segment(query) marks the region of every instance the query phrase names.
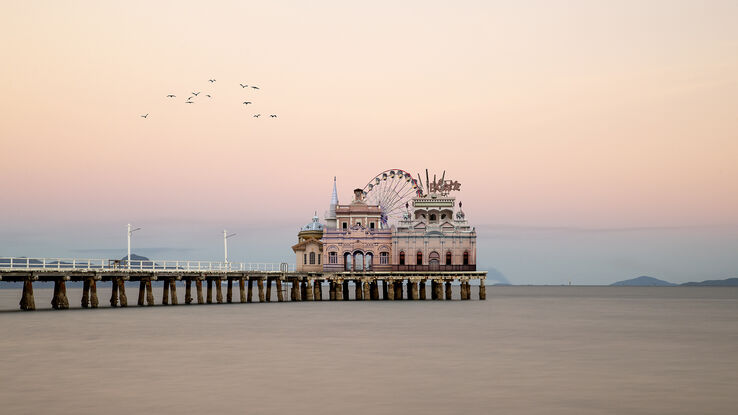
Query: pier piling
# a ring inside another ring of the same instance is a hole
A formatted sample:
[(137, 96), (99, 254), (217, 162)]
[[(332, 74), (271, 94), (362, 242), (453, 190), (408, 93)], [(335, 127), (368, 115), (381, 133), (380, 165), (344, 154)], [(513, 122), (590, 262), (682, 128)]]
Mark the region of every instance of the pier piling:
[(83, 286), (81, 302), (81, 307), (84, 308), (88, 308), (89, 306), (89, 278), (85, 278), (83, 282)]
[(191, 290), (191, 282), (192, 282), (190, 277), (185, 278), (185, 304), (191, 304), (193, 300)]
[(226, 302), (228, 303), (232, 303), (232, 302), (233, 280), (229, 278), (227, 281), (227, 287)]
[(244, 277), (240, 277), (239, 280), (239, 288), (240, 300), (241, 304), (246, 302), (245, 283)]
[(246, 278), (248, 279), (247, 296), (247, 302), (250, 303), (252, 302), (253, 286), (253, 280), (250, 278)]
[(452, 300), (452, 288), (451, 283), (450, 281), (446, 281), (445, 284), (445, 299), (448, 300)]
[(266, 278), (266, 302), (270, 302), (271, 301), (272, 291), (272, 287), (273, 279), (269, 278)]
[[(154, 301), (153, 289), (152, 284), (152, 280), (149, 276), (149, 278), (146, 278), (146, 300), (147, 306), (153, 306), (155, 302)], [(92, 285), (91, 288), (93, 287)]]
[(35, 310), (35, 301), (33, 293), (32, 279), (30, 277), (23, 280), (23, 290), (20, 302), (20, 306), (21, 310), (27, 311), (31, 311)]
[(265, 302), (264, 281), (264, 279), (260, 277), (260, 278), (257, 279), (258, 292), (259, 298), (259, 302), (261, 303)]
[(146, 289), (146, 283), (144, 279), (142, 278), (139, 282), (139, 288), (137, 300), (137, 305), (139, 306), (143, 306), (145, 301)]
[(111, 307), (117, 307), (118, 303), (118, 290), (119, 286), (117, 282), (117, 277), (112, 277), (111, 280), (111, 286), (112, 284), (110, 303)]
[(198, 277), (195, 281), (197, 297), (197, 302), (198, 304), (202, 304), (204, 303), (203, 294), (202, 277)]
[(219, 277), (218, 276), (214, 282), (216, 286), (216, 302), (219, 304), (223, 303), (222, 284), (221, 278)]
[(486, 300), (486, 289), (484, 281), (484, 279), (480, 279), (479, 282), (480, 283), (479, 290), (479, 300)]
[(169, 303), (169, 295), (170, 287), (169, 289), (170, 281), (168, 278), (164, 278), (166, 279), (163, 279), (163, 286), (162, 299), (161, 304), (164, 305), (168, 305)]
[(170, 282), (170, 290), (171, 304), (174, 305), (178, 305), (178, 298), (176, 288), (177, 279), (173, 278)]
[(284, 302), (284, 296), (282, 284), (282, 279), (277, 277), (276, 282), (276, 288), (277, 292), (278, 302)]

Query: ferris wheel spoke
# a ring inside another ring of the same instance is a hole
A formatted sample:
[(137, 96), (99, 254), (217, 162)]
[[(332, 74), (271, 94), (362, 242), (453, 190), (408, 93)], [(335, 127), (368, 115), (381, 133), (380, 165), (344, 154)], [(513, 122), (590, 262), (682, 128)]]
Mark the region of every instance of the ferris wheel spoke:
[[(387, 206), (388, 208), (394, 205), (398, 201), (398, 197), (401, 201), (403, 198), (401, 195), (407, 186), (407, 185), (406, 181), (402, 187), (401, 187), (399, 191), (398, 190), (393, 190), (393, 193), (391, 197), (388, 201)], [(397, 185), (395, 188), (396, 189)]]
[(389, 206), (388, 205), (388, 209), (390, 209), (394, 207), (398, 207), (401, 210), (402, 206), (401, 202), (407, 200), (405, 199), (409, 197), (412, 195), (413, 191), (412, 187), (407, 190), (401, 195)]

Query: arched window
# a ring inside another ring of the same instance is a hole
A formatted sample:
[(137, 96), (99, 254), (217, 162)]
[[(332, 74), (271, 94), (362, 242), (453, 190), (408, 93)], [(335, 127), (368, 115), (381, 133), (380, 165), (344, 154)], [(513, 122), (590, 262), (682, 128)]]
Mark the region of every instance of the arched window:
[(429, 218), (431, 222), (435, 222), (436, 220), (436, 215), (434, 214), (430, 214), (430, 218)]
[(383, 265), (387, 265), (389, 262), (389, 253), (387, 252), (380, 252), (380, 264)]
[(337, 252), (329, 252), (329, 264), (337, 264), (338, 262), (337, 257)]
[(399, 265), (405, 265), (405, 255), (404, 251), (401, 251), (399, 254)]
[(304, 256), (303, 260), (303, 264), (307, 264), (307, 253), (305, 253)]
[(452, 265), (452, 254), (449, 250), (446, 254), (446, 265)]
[(310, 258), (310, 263), (311, 265), (315, 264), (316, 259), (315, 258), (315, 252), (310, 252), (309, 256)]
[(465, 251), (463, 255), (463, 265), (469, 265), (469, 255), (468, 251)]
[(416, 257), (416, 265), (422, 265), (423, 259), (423, 255), (421, 251), (418, 251)]

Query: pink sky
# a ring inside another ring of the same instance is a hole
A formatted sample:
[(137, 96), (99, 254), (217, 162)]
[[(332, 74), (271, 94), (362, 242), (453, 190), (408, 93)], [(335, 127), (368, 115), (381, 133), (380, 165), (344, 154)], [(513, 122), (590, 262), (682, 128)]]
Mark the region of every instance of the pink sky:
[[(216, 229), (262, 225), (297, 226), (328, 205), (332, 177), (337, 174), (342, 201), (382, 170), (399, 167), (415, 173), (429, 168), (463, 182), (460, 198), (470, 219), (477, 225), (608, 228), (738, 225), (738, 5), (735, 1), (509, 2), (309, 2), (175, 2), (17, 1), (0, 5), (1, 56), (0, 144), (3, 154), (1, 165), (0, 226), (22, 233), (53, 227), (139, 223), (212, 223)], [(212, 94), (211, 102), (182, 103), (192, 90)], [(15, 243), (7, 232), (1, 247), (11, 252)], [(254, 112), (279, 114), (277, 119), (250, 117)], [(261, 90), (245, 92), (238, 83), (259, 85)]]

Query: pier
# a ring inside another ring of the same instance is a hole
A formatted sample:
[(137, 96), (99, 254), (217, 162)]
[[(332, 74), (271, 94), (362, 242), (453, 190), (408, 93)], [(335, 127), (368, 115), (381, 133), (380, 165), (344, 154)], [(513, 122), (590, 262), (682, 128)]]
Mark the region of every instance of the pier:
[[(478, 281), (475, 299), (486, 300), (486, 271), (427, 271), (303, 272), (294, 271), (287, 263), (261, 263), (257, 264), (198, 261), (125, 261), (97, 259), (22, 258), (0, 257), (0, 282), (21, 282), (22, 288), (19, 304), (21, 310), (36, 310), (33, 288), (33, 282), (53, 282), (54, 287), (51, 305), (53, 309), (62, 310), (70, 307), (67, 295), (67, 281), (82, 282), (81, 308), (98, 308), (100, 303), (97, 293), (98, 283), (111, 284), (110, 307), (126, 307), (130, 305), (125, 282), (139, 282), (135, 306), (151, 306), (157, 304), (152, 287), (152, 281), (163, 281), (163, 288), (159, 305), (179, 305), (176, 282), (184, 281), (184, 304), (263, 303), (272, 301), (272, 290), (276, 288), (277, 302), (294, 301), (342, 301), (453, 300), (452, 284), (459, 284), (460, 288), (457, 300), (472, 300), (472, 281)], [(323, 297), (323, 286), (328, 288), (328, 298)], [(234, 285), (238, 290), (238, 296), (234, 298)], [(224, 298), (223, 285), (227, 293)]]

